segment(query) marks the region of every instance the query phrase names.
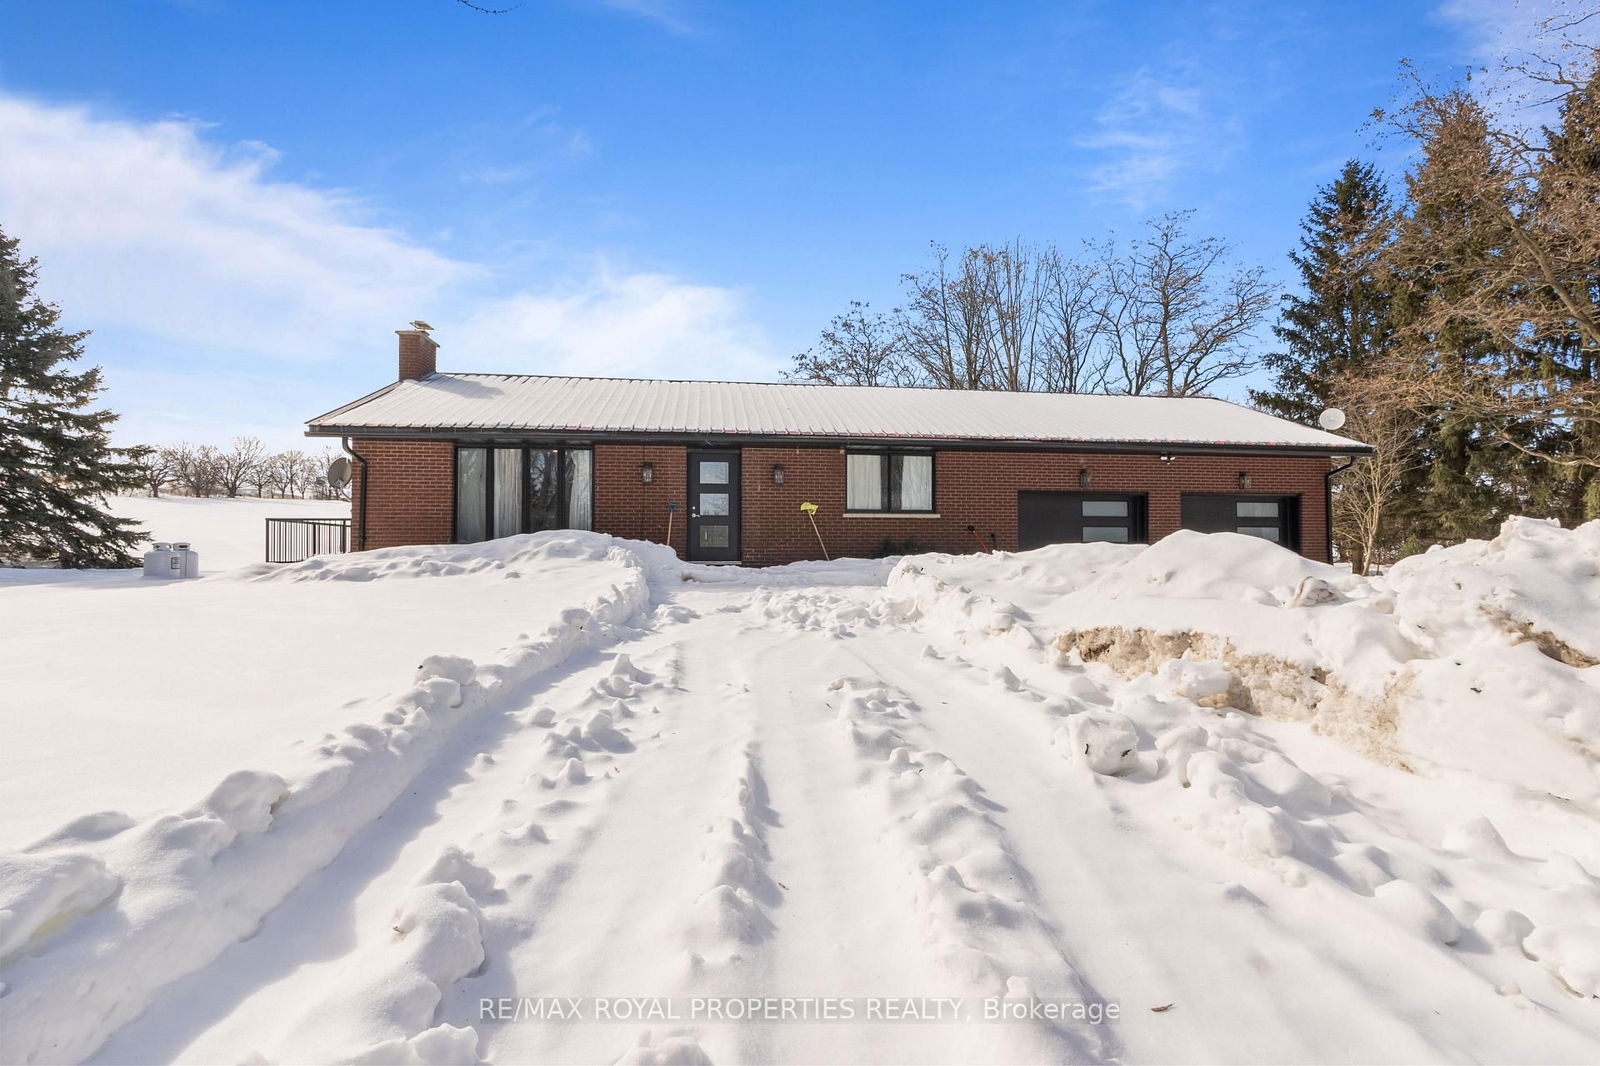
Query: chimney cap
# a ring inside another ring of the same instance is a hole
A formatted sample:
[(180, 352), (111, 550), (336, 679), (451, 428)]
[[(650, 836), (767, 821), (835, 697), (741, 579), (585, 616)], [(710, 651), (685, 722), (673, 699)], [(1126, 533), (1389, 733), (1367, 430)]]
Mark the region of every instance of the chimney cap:
[(425, 332), (430, 331), (434, 328), (427, 322), (420, 320), (414, 320), (409, 324), (415, 329)]

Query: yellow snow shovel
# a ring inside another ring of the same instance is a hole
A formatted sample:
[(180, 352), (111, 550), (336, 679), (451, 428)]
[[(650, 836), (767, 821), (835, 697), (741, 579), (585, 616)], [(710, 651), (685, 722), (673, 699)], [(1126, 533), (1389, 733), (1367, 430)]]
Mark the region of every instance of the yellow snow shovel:
[(831, 557), (817, 527), (815, 517), (819, 507), (811, 502), (802, 502), (799, 509), (806, 514), (812, 526), (824, 555), (825, 560), (831, 561)]

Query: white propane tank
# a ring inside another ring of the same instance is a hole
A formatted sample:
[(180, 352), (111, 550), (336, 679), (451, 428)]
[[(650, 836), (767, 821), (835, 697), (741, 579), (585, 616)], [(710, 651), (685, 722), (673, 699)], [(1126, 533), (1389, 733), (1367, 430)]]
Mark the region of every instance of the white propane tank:
[(152, 550), (146, 553), (143, 558), (143, 577), (148, 578), (167, 578), (175, 576), (171, 571), (171, 563), (174, 554), (170, 542), (155, 542)]
[(199, 574), (198, 553), (191, 549), (189, 542), (174, 542), (172, 546), (175, 558), (174, 565), (175, 573), (171, 576), (183, 578), (197, 578)]

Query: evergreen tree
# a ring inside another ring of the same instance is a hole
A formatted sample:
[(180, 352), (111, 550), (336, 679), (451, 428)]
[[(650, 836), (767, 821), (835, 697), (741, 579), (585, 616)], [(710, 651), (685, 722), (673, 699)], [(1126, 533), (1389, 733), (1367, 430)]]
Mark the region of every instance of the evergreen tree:
[(91, 409), (102, 388), (99, 368), (75, 372), (66, 367), (82, 357), (85, 332), (68, 333), (58, 329), (59, 309), (34, 296), (38, 261), (20, 257), (19, 242), (0, 231), (0, 557), (59, 558), (64, 567), (126, 567), (138, 565), (131, 551), (144, 538), (130, 521), (114, 517), (105, 508), (105, 495), (138, 486), (137, 454), (110, 446), (109, 429), (117, 416), (106, 410)]
[(1263, 366), (1274, 375), (1271, 389), (1251, 390), (1252, 402), (1275, 415), (1312, 425), (1321, 411), (1332, 405), (1331, 385), (1342, 372), (1358, 373), (1384, 356), (1392, 338), (1389, 280), (1380, 268), (1380, 258), (1393, 237), (1394, 215), (1389, 196), (1377, 171), (1370, 165), (1353, 159), (1345, 164), (1336, 180), (1320, 189), (1304, 217), (1299, 251), (1290, 254), (1304, 291), (1284, 297), (1280, 323), (1273, 330), (1285, 348), (1264, 357)]
[[(1457, 91), (1444, 96), (1436, 109), (1419, 117), (1420, 159), (1406, 179), (1406, 203), (1390, 258), (1398, 281), (1394, 318), (1404, 337), (1405, 357), (1419, 373), (1453, 381), (1481, 375), (1501, 361), (1494, 338), (1474, 316), (1453, 310), (1497, 284), (1487, 268), (1512, 241), (1502, 207), (1511, 190), (1489, 144), (1489, 117), (1480, 103), (1469, 94)], [(1424, 447), (1426, 478), (1412, 504), (1414, 515), (1412, 532), (1431, 542), (1490, 536), (1513, 507), (1508, 489), (1524, 459), (1501, 440), (1476, 412), (1447, 403), (1432, 407)]]
[[(1586, 299), (1589, 307), (1600, 308), (1600, 263), (1593, 254), (1600, 231), (1600, 53), (1597, 49), (1584, 83), (1572, 87), (1562, 102), (1557, 128), (1545, 131), (1546, 147), (1535, 173), (1536, 189), (1529, 214), (1535, 224), (1559, 248), (1559, 269), (1568, 292)], [(1549, 489), (1550, 501), (1542, 513), (1551, 513), (1570, 525), (1600, 518), (1600, 418), (1557, 419), (1545, 424), (1532, 447), (1556, 462)], [(1581, 324), (1567, 320), (1555, 294), (1547, 288), (1531, 287), (1530, 297), (1550, 306), (1550, 312), (1536, 316), (1538, 333), (1522, 371), (1539, 382), (1545, 392), (1585, 398), (1600, 394), (1600, 338), (1585, 338)], [(1572, 461), (1587, 456), (1591, 462)]]

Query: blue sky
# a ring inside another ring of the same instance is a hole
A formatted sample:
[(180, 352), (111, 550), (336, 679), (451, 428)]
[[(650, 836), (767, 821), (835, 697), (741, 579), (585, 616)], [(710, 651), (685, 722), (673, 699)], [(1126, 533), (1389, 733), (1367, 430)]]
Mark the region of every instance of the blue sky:
[(697, 0), (530, 0), (505, 15), (484, 15), (452, 0), (338, 4), (128, 0), (0, 5), (0, 224), (42, 260), (43, 287), (74, 327), (94, 329), (89, 356), (105, 367), (125, 440), (219, 440), (242, 431), (294, 446), (301, 420), (390, 380), (395, 328), (418, 316), (436, 325), (443, 369), (772, 379), (851, 298), (892, 306), (902, 273), (922, 265), (928, 244), (1023, 238), (1073, 244), (1177, 207), (1288, 282), (1286, 254), (1307, 200), (1349, 155), (1367, 155), (1397, 174), (1405, 163), (1394, 147), (1375, 152), (1365, 117), (1392, 98), (1402, 55), (1441, 76), (1462, 70), (1535, 21), (1545, 6), (1493, 0), (1308, 3), (708, 3)]

